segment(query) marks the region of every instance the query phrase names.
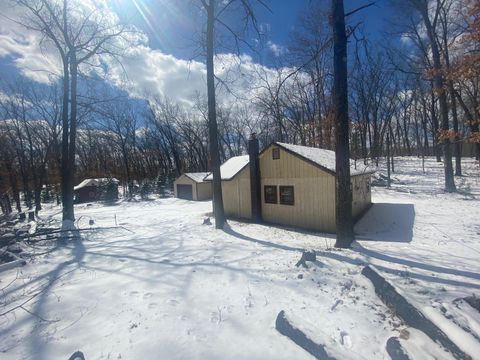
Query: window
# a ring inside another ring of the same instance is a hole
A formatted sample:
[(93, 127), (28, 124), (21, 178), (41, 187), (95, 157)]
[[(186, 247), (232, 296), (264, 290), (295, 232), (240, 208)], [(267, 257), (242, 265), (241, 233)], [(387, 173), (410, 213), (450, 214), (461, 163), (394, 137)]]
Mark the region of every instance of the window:
[(272, 151), (272, 158), (273, 160), (280, 159), (280, 149), (278, 148), (273, 148)]
[(265, 203), (277, 204), (277, 187), (275, 186), (264, 186), (264, 193)]
[(292, 186), (280, 186), (280, 204), (287, 205), (294, 205), (294, 187)]

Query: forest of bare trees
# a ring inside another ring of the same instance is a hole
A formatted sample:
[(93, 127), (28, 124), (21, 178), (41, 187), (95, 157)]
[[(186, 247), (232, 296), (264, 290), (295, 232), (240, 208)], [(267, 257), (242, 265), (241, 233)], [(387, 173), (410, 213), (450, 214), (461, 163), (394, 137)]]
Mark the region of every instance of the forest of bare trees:
[[(49, 0), (18, 1), (16, 5), (29, 7), (29, 18), (17, 19), (31, 29), (42, 32), (44, 41), (52, 42), (63, 62), (63, 74), (48, 85), (40, 84), (26, 78), (2, 79), (0, 85), (0, 191), (14, 209), (33, 208), (40, 211), (42, 200), (62, 201), (62, 195), (68, 218), (74, 219), (67, 191), (86, 177), (116, 177), (124, 184), (128, 195), (135, 193), (134, 184), (160, 183), (168, 187), (173, 178), (186, 171), (211, 171), (209, 124), (213, 111), (206, 95), (199, 94), (188, 104), (176, 101), (168, 96), (148, 95), (141, 99), (128, 97), (125, 92), (98, 84), (98, 76), (92, 76), (90, 67), (101, 67), (102, 57), (109, 56), (121, 61), (122, 45), (127, 46), (129, 29), (106, 21), (87, 13), (81, 14), (84, 21), (69, 21), (67, 0), (56, 8), (48, 8)], [(462, 175), (461, 156), (474, 156), (480, 161), (479, 121), (480, 117), (480, 5), (474, 0), (411, 0), (391, 2), (406, 15), (392, 25), (384, 41), (370, 39), (363, 33), (361, 24), (355, 24), (347, 18), (348, 58), (348, 84), (350, 156), (361, 161), (377, 163), (386, 153), (387, 136), (394, 156), (434, 156), (445, 165), (445, 191), (455, 191), (455, 175)], [(311, 3), (312, 8), (298, 19), (300, 31), (292, 32), (290, 49), (274, 60), (279, 66), (256, 67), (249, 100), (238, 97), (228, 102), (217, 101), (215, 108), (217, 125), (219, 162), (246, 152), (249, 135), (257, 132), (261, 148), (274, 140), (329, 149), (335, 149), (335, 128), (332, 104), (333, 45), (328, 10)]]

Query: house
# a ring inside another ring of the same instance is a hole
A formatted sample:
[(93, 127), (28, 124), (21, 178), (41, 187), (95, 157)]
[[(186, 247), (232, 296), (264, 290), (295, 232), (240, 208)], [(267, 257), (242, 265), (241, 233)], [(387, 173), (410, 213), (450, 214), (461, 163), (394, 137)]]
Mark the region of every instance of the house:
[(74, 187), (74, 194), (76, 203), (82, 203), (96, 201), (104, 199), (107, 191), (108, 186), (112, 186), (116, 188), (112, 192), (112, 194), (116, 194), (115, 197), (118, 197), (118, 186), (119, 180), (112, 178), (92, 178), (83, 180), (80, 184)]
[[(336, 228), (335, 203), (335, 152), (328, 150), (276, 142), (269, 145), (262, 152), (258, 153), (258, 139), (251, 139), (249, 145), (249, 155), (231, 158), (221, 166), (222, 192), (226, 217), (261, 221), (314, 230), (334, 233)], [(373, 172), (363, 167), (355, 169), (351, 166), (351, 179), (353, 200), (352, 209), (354, 218), (358, 219), (371, 205), (370, 177)], [(211, 174), (205, 180), (212, 180)]]
[(209, 174), (205, 172), (198, 172), (196, 173), (186, 173), (182, 175), (174, 181), (174, 193), (175, 197), (190, 200), (208, 200), (212, 198), (212, 184), (203, 179)]

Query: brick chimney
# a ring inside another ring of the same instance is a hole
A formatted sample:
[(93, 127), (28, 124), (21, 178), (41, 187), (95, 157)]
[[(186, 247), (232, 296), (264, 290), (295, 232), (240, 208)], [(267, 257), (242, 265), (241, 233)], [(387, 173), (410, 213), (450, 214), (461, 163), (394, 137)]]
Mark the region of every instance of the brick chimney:
[(248, 143), (249, 162), (250, 176), (251, 200), (251, 206), (252, 220), (256, 222), (260, 222), (262, 218), (261, 215), (261, 184), (260, 177), (259, 154), (259, 143), (255, 133), (252, 133)]

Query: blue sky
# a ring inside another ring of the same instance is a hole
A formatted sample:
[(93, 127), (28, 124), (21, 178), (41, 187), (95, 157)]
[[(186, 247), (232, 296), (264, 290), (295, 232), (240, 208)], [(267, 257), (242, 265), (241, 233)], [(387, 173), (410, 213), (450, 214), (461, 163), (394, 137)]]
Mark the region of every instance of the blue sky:
[[(199, 9), (200, 0), (107, 0), (122, 22), (132, 23), (148, 35), (148, 46), (141, 44), (128, 49), (129, 55), (123, 58), (121, 66), (116, 62), (110, 61), (107, 81), (111, 84), (127, 91), (132, 97), (143, 98), (147, 95), (167, 96), (174, 101), (190, 104), (198, 94), (204, 95), (206, 89), (204, 56), (199, 52), (199, 31), (205, 23), (205, 13)], [(271, 11), (257, 5), (255, 11), (258, 23), (265, 32), (263, 50), (252, 52), (246, 45), (241, 48), (241, 55), (245, 53), (252, 57), (243, 57), (241, 62), (232, 47), (218, 50), (221, 55), (216, 60), (216, 75), (225, 80), (228, 79), (230, 88), (234, 87), (235, 92), (245, 98), (252, 97), (251, 88), (259, 88), (258, 67), (274, 79), (276, 72), (271, 68), (277, 66), (273, 49), (284, 50), (290, 45), (292, 29), (298, 29), (299, 17), (313, 5), (322, 4), (328, 10), (331, 0), (263, 0), (268, 2)], [(12, 22), (0, 21), (0, 78), (14, 78), (20, 73), (34, 81), (42, 83), (49, 83), (51, 73), (61, 76), (58, 54), (50, 43), (39, 48), (40, 35)], [(363, 10), (347, 20), (350, 25), (355, 25), (361, 21), (371, 43), (381, 40), (388, 20), (397, 15), (390, 10), (391, 0), (378, 0), (376, 5)], [(10, 8), (0, 1), (0, 13), (11, 12), (7, 15), (13, 18), (22, 14), (22, 8)], [(367, 4), (369, 0), (345, 0), (347, 12)], [(238, 12), (233, 12), (228, 15), (227, 22), (233, 26), (238, 25), (240, 21)], [(250, 33), (247, 37), (248, 42), (255, 47), (256, 34)], [(95, 4), (97, 0), (75, 0), (82, 4)], [(224, 101), (231, 101), (230, 95), (225, 95)]]
[[(195, 52), (195, 33), (203, 20), (198, 17), (199, 12), (196, 7), (199, 2), (198, 0), (112, 0), (113, 7), (124, 21), (131, 22), (146, 32), (149, 36), (151, 47), (157, 49), (181, 59), (191, 59)], [(256, 3), (256, 17), (258, 22), (264, 28), (268, 28), (266, 39), (279, 46), (288, 47), (291, 31), (298, 26), (299, 16), (317, 1), (328, 9), (330, 5), (330, 0), (265, 0), (270, 10)], [(388, 21), (393, 15), (387, 0), (378, 0), (376, 4), (355, 14), (347, 22), (353, 25), (362, 20), (366, 32), (370, 39), (374, 41), (383, 37), (384, 31)], [(345, 5), (345, 11), (348, 12), (372, 1), (366, 0), (346, 0)], [(244, 52), (249, 52), (248, 48), (242, 48)]]

